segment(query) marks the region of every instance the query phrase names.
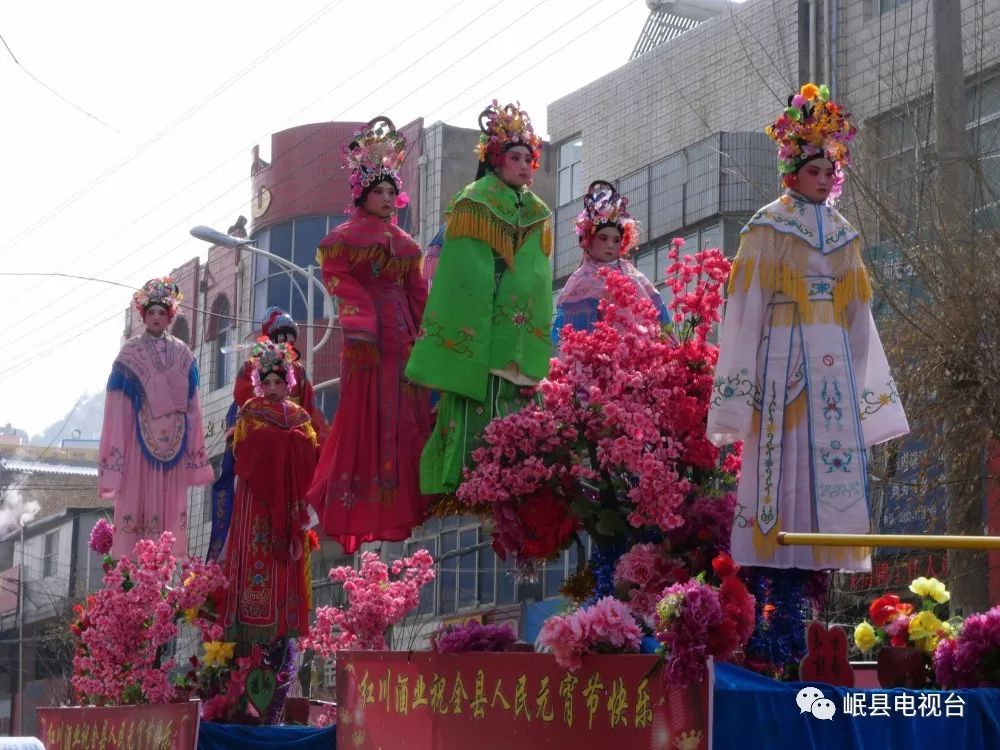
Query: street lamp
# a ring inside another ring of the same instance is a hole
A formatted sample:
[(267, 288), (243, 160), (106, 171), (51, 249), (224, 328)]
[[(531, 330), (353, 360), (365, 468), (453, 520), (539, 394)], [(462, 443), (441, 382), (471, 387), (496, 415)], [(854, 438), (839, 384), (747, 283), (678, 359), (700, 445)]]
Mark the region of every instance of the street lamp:
[[(335, 308), (332, 298), (322, 282), (314, 274), (315, 267), (311, 265), (306, 268), (301, 267), (289, 260), (254, 246), (249, 239), (236, 237), (206, 226), (200, 225), (190, 229), (190, 234), (196, 238), (211, 244), (237, 249), (244, 249), (252, 253), (267, 258), (284, 269), (295, 288), (305, 301), (307, 308), (306, 333), (306, 348), (310, 355), (305, 364), (306, 375), (311, 383), (313, 372), (313, 354), (321, 348), (329, 339), (334, 327), (333, 312)], [(314, 292), (317, 287), (324, 298), (324, 312), (329, 311), (324, 334), (320, 341), (314, 345)], [(339, 383), (338, 377), (313, 386), (316, 392)], [(306, 286), (304, 290), (296, 276), (305, 276)]]

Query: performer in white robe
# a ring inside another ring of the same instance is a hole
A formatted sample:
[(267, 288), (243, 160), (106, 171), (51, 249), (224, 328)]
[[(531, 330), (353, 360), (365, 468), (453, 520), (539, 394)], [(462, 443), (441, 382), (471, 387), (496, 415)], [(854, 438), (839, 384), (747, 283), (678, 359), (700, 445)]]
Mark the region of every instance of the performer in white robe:
[(743, 440), (743, 460), (732, 539), (732, 555), (739, 564), (780, 568), (870, 570), (869, 549), (776, 545), (778, 531), (870, 533), (866, 448), (910, 431), (870, 310), (871, 286), (861, 257), (859, 233), (830, 205), (843, 179), (841, 169), (849, 157), (846, 146), (856, 132), (825, 91), (809, 84), (790, 103), (790, 107), (767, 132), (779, 143), (786, 193), (758, 211), (743, 230), (741, 244), (731, 273), (708, 429), (709, 438), (719, 446)]

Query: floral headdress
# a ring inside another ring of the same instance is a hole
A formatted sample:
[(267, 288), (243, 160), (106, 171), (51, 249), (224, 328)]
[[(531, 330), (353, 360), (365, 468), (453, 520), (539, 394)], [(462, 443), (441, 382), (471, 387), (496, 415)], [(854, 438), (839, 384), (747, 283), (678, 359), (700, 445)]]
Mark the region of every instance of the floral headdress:
[(851, 163), (849, 145), (856, 135), (857, 130), (849, 121), (850, 114), (830, 99), (828, 86), (808, 83), (801, 87), (799, 92), (789, 98), (789, 105), (778, 119), (764, 130), (779, 145), (779, 171), (786, 187), (795, 188), (797, 184), (796, 173), (806, 162), (816, 158), (826, 158), (833, 162), (835, 169), (834, 185), (830, 195), (834, 198), (839, 194), (843, 179), (843, 168)]
[(282, 331), (290, 331), (297, 339), (299, 334), (298, 326), (295, 320), (285, 311), (279, 307), (269, 307), (265, 312), (261, 327), (261, 333), (268, 338)]
[(250, 357), (251, 367), (250, 377), (256, 396), (264, 396), (263, 381), (269, 374), (277, 372), (282, 375), (290, 392), (296, 384), (296, 378), (292, 364), (297, 358), (293, 347), (285, 342), (275, 343), (266, 337), (260, 337), (251, 349)]
[(638, 222), (627, 212), (628, 198), (620, 195), (611, 183), (599, 180), (590, 184), (587, 194), (583, 197), (584, 209), (575, 219), (575, 228), (579, 243), (585, 249), (589, 248), (591, 240), (600, 229), (614, 225), (622, 234), (621, 254), (624, 258), (638, 243)]
[(355, 201), (359, 201), (367, 189), (387, 179), (392, 181), (398, 192), (396, 203), (398, 209), (408, 205), (408, 195), (402, 191), (402, 182), (399, 170), (403, 163), (405, 155), (406, 141), (403, 135), (397, 131), (391, 120), (384, 116), (378, 116), (368, 122), (365, 127), (355, 132), (354, 137), (350, 144), (343, 149), (345, 167), (351, 170), (350, 184), (352, 197)]
[(529, 115), (520, 108), (520, 104), (507, 104), (501, 108), (497, 100), (493, 100), (491, 104), (479, 115), (479, 124), (482, 132), (476, 150), (480, 162), (495, 166), (506, 151), (515, 146), (525, 146), (530, 150), (532, 157), (532, 170), (538, 170), (542, 144), (542, 139), (535, 133)]
[(157, 305), (164, 307), (172, 320), (176, 313), (179, 302), (184, 298), (178, 286), (171, 277), (150, 279), (138, 290), (133, 295), (133, 305), (142, 316), (150, 306)]

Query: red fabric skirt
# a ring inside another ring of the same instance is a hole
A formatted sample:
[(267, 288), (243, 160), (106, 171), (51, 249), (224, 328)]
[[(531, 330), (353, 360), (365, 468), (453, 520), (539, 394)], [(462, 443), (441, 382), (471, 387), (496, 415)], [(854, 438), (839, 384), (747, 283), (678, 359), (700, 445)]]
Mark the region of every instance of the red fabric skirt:
[[(220, 620), (226, 629), (226, 639), (236, 641), (269, 642), (278, 637), (303, 635), (307, 630), (311, 595), (307, 555), (303, 554), (295, 561), (290, 555), (276, 556), (271, 539), (271, 511), (267, 503), (255, 498), (249, 482), (238, 480), (231, 525), (224, 554), (223, 571), (230, 585), (226, 592)], [(294, 534), (301, 534), (305, 546), (305, 532), (294, 530)]]
[(419, 464), (421, 451), (430, 432), (430, 408), (428, 391), (401, 378), (403, 364), (394, 355), (384, 358), (374, 344), (354, 343), (345, 346), (341, 362), (341, 397), (328, 438), (325, 442), (308, 496), (309, 501), (320, 514), (323, 533), (341, 543), (346, 553), (353, 553), (364, 541), (400, 541), (407, 538), (414, 527), (425, 519), (432, 498), (419, 493)]

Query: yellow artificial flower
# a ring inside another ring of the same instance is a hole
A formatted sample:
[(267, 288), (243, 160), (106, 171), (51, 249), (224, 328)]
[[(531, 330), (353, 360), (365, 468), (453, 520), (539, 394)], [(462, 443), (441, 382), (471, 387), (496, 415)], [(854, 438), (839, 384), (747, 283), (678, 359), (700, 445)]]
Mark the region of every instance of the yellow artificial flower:
[(921, 576), (914, 580), (911, 584), (909, 588), (912, 592), (924, 598), (928, 598), (933, 599), (936, 603), (941, 604), (950, 600), (950, 594), (943, 583), (935, 578), (926, 578)]
[(204, 651), (204, 656), (203, 661), (206, 666), (220, 665), (224, 665), (233, 658), (235, 643), (230, 642), (212, 641), (203, 643)]
[(874, 647), (878, 641), (874, 628), (869, 622), (864, 621), (855, 627), (854, 634), (854, 640), (857, 647), (864, 653), (870, 652)]
[(808, 100), (812, 100), (818, 97), (820, 93), (820, 90), (818, 86), (812, 83), (807, 83), (802, 86), (799, 93)]
[(922, 639), (929, 639), (933, 638), (936, 646), (936, 642), (939, 632), (944, 629), (944, 624), (930, 611), (922, 611), (911, 617), (908, 627), (908, 635), (910, 640), (916, 642)]

